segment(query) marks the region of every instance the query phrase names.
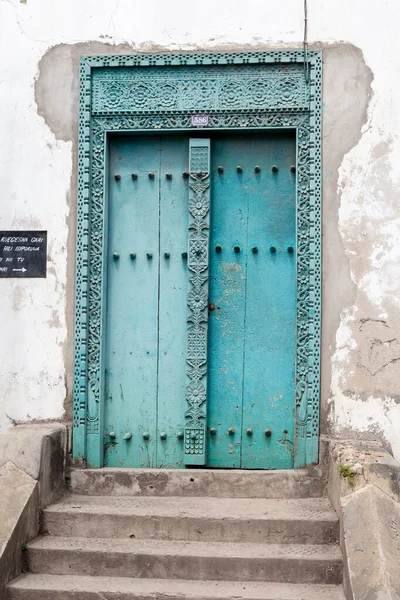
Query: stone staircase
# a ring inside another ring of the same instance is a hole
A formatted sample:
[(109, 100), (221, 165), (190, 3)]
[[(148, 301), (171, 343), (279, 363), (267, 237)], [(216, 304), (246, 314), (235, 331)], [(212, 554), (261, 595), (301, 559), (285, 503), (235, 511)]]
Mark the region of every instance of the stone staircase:
[(26, 572), (8, 586), (8, 600), (181, 600), (185, 598), (196, 600), (344, 600), (342, 585), (342, 557), (338, 543), (339, 523), (325, 495), (324, 481), (316, 467), (307, 471), (296, 471), (144, 470), (125, 469), (75, 470), (71, 471), (71, 493), (44, 511), (41, 537), (28, 544), (26, 552)]

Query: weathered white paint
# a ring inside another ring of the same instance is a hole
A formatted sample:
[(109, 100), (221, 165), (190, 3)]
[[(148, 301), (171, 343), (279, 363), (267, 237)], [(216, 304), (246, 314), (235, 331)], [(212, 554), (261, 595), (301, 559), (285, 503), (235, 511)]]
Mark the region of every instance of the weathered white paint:
[(400, 455), (399, 422), (400, 420), (400, 406), (390, 397), (379, 397), (369, 396), (366, 400), (361, 398), (355, 394), (349, 396), (344, 394), (341, 389), (336, 387), (336, 382), (334, 379), (332, 387), (334, 394), (334, 423), (340, 430), (344, 425), (347, 431), (352, 430), (368, 434), (368, 439), (374, 439), (374, 434), (379, 438), (382, 433), (385, 438), (391, 442), (391, 449), (395, 457), (398, 459)]
[[(400, 459), (400, 406), (397, 400), (388, 396), (371, 394), (366, 397), (352, 392), (348, 382), (357, 369), (361, 378), (363, 374), (349, 357), (342, 356), (344, 348), (355, 350), (351, 333), (344, 345), (340, 344), (344, 329), (348, 330), (349, 312), (356, 318), (366, 317), (385, 320), (396, 330), (399, 325), (400, 290), (400, 199), (398, 191), (400, 180), (400, 113), (395, 102), (400, 90), (395, 76), (400, 67), (400, 45), (394, 21), (400, 16), (400, 7), (397, 2), (373, 3), (352, 3), (357, 12), (344, 20), (344, 37), (351, 40), (363, 50), (365, 60), (375, 76), (372, 84), (373, 96), (369, 108), (368, 120), (360, 141), (343, 160), (339, 174), (339, 192), (341, 196), (339, 215), (339, 227), (345, 250), (349, 260), (351, 276), (358, 289), (355, 305), (343, 311), (341, 324), (337, 334), (337, 350), (333, 357), (331, 401), (333, 405), (332, 417), (337, 433), (355, 431), (381, 434), (391, 445), (396, 458)], [(395, 370), (400, 384), (399, 356), (394, 356), (393, 364), (387, 366)], [(351, 31), (353, 18), (358, 31)], [(353, 361), (357, 353), (352, 353)], [(329, 10), (333, 13), (333, 4)]]
[[(72, 142), (57, 141), (37, 111), (33, 89), (40, 59), (51, 46), (95, 40), (114, 44), (128, 42), (134, 50), (153, 50), (161, 45), (170, 50), (229, 47), (239, 49), (245, 45), (280, 47), (301, 44), (303, 32), (303, 0), (282, 0), (278, 3), (249, 0), (242, 4), (224, 0), (204, 0), (200, 3), (172, 0), (168, 2), (129, 0), (70, 0), (66, 1), (0, 0), (0, 100), (1, 104), (0, 207), (0, 229), (41, 228), (49, 230), (49, 274), (46, 280), (0, 280), (1, 306), (0, 387), (0, 429), (8, 428), (12, 419), (21, 420), (62, 418), (65, 395), (65, 354), (73, 351), (67, 345), (66, 297), (68, 196), (72, 169)], [(400, 7), (398, 0), (360, 0), (327, 2), (323, 0), (308, 0), (310, 42), (335, 43), (345, 41), (361, 48), (366, 63), (373, 72), (373, 94), (361, 139), (343, 159), (339, 174), (340, 209), (338, 226), (353, 281), (357, 287), (353, 306), (344, 306), (332, 359), (331, 418), (337, 434), (351, 429), (368, 433), (374, 425), (400, 456), (399, 403), (382, 389), (376, 394), (359, 394), (363, 375), (356, 358), (360, 343), (355, 340), (355, 327), (359, 319), (386, 319), (393, 329), (400, 328), (400, 205), (398, 192), (400, 180), (400, 113), (398, 109), (400, 60), (400, 38), (398, 34)], [(398, 369), (400, 364), (395, 362), (387, 367)], [(324, 369), (329, 376), (330, 366), (325, 364)], [(323, 99), (329, 108), (329, 95)], [(359, 383), (352, 386), (355, 377)]]
[(11, 424), (11, 420), (52, 419), (61, 417), (65, 395), (63, 345), (66, 335), (65, 310), (66, 260), (66, 219), (68, 212), (66, 198), (70, 183), (71, 169), (71, 143), (57, 142), (36, 112), (33, 88), (38, 62), (47, 45), (33, 40), (24, 32), (18, 13), (29, 8), (23, 5), (1, 2), (0, 9), (1, 102), (0, 227), (4, 229), (49, 229), (48, 276), (46, 280), (0, 280), (1, 312), (0, 389), (0, 428), (4, 429)]

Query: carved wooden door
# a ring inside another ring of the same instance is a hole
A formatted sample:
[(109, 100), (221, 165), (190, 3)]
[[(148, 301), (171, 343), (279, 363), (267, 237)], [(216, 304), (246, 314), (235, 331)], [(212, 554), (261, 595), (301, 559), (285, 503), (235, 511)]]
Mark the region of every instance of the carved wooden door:
[(104, 462), (106, 466), (183, 468), (183, 444), (186, 372), (185, 350), (186, 346), (187, 276), (188, 180), (186, 173), (188, 166), (188, 138), (175, 136), (163, 137), (119, 137), (111, 141), (109, 151), (109, 177), (107, 267), (107, 310), (105, 366), (105, 449)]
[(208, 432), (207, 465), (215, 467), (279, 469), (293, 467), (296, 310), (295, 207), (295, 174), (296, 156), (295, 135), (275, 133), (260, 135), (228, 135), (213, 139), (211, 158), (211, 211), (208, 380)]
[(109, 145), (109, 167), (107, 265), (107, 311), (105, 356), (105, 414), (104, 465), (109, 466), (181, 468), (192, 465), (232, 468), (289, 468), (293, 467), (296, 287), (295, 208), (295, 135), (276, 133), (213, 136), (213, 140), (180, 136), (114, 137)]

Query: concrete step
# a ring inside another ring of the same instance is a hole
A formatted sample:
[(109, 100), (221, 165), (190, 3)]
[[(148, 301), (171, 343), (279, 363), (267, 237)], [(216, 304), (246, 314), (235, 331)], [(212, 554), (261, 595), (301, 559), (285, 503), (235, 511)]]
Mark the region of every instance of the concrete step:
[(220, 581), (190, 581), (161, 579), (136, 579), (128, 577), (108, 577), (36, 575), (23, 575), (8, 587), (8, 600), (98, 600), (105, 597), (109, 600), (154, 600), (159, 597), (165, 600), (228, 600), (296, 600), (345, 600), (342, 587), (333, 585), (242, 582)]
[(280, 544), (285, 543), (326, 544), (339, 542), (339, 524), (335, 513), (326, 498), (289, 499), (277, 500), (230, 498), (190, 497), (128, 497), (85, 496), (72, 494), (44, 510), (43, 531), (55, 536), (148, 539), (153, 538), (171, 540), (270, 543)]
[(35, 540), (29, 544), (26, 553), (28, 570), (33, 573), (56, 574), (54, 575), (124, 576), (163, 579), (254, 581), (269, 581), (291, 583), (315, 583), (338, 584), (342, 582), (342, 559), (339, 545), (309, 545), (238, 543), (148, 540), (97, 538), (69, 538), (45, 536)]
[(326, 482), (319, 467), (310, 467), (304, 470), (255, 471), (233, 470), (184, 469), (180, 470), (154, 469), (117, 469), (113, 468), (93, 469), (71, 469), (71, 488), (74, 493), (89, 495), (146, 496), (198, 496), (275, 499), (282, 498), (308, 498), (324, 496), (326, 489)]

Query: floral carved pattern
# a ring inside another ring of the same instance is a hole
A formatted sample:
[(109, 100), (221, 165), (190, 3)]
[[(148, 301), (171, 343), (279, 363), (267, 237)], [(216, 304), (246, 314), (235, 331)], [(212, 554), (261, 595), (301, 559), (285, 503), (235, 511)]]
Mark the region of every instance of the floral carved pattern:
[[(109, 56), (84, 58), (80, 65), (79, 164), (78, 196), (74, 410), (74, 457), (86, 459), (91, 466), (101, 466), (103, 449), (102, 425), (103, 377), (101, 364), (102, 340), (104, 223), (106, 198), (104, 186), (106, 141), (108, 132), (161, 131), (165, 130), (194, 131), (190, 114), (212, 104), (206, 129), (220, 130), (288, 128), (297, 130), (297, 326), (295, 392), (296, 434), (293, 460), (297, 467), (314, 462), (318, 459), (319, 413), (321, 269), (321, 115), (322, 62), (320, 52), (310, 52), (310, 81), (307, 85), (299, 76), (303, 71), (303, 52), (289, 50), (277, 52)], [(185, 450), (189, 464), (200, 464), (204, 452), (207, 382), (208, 235), (210, 206), (208, 170), (202, 168), (209, 148), (199, 148), (191, 163), (189, 208), (190, 218), (188, 265), (189, 281), (188, 302), (187, 369)], [(158, 71), (166, 86), (165, 100), (151, 108), (148, 89)], [(125, 112), (121, 108), (126, 101), (121, 83), (132, 89), (132, 80), (136, 81), (137, 103)], [(107, 90), (107, 105), (96, 94), (96, 77)], [(245, 80), (239, 83), (234, 76), (239, 64), (247, 69)], [(180, 83), (175, 67), (186, 68)], [(249, 96), (243, 101), (243, 84)], [(270, 89), (274, 90), (272, 99), (268, 95)], [(177, 95), (177, 87), (185, 92)], [(274, 84), (265, 83), (269, 77)]]
[(101, 388), (100, 359), (102, 332), (101, 312), (102, 308), (103, 246), (104, 220), (104, 190), (103, 179), (105, 155), (104, 138), (104, 129), (94, 122), (92, 132), (92, 147), (91, 162), (92, 172), (91, 184), (90, 225), (91, 238), (90, 243), (90, 278), (88, 299), (89, 303), (88, 350), (88, 396), (86, 425), (88, 434), (97, 434), (99, 426), (99, 415)]
[(255, 66), (243, 65), (232, 70), (215, 67), (204, 67), (201, 72), (201, 77), (193, 76), (193, 69), (186, 67), (176, 68), (172, 74), (169, 68), (155, 68), (143, 69), (136, 77), (124, 69), (116, 73), (112, 70), (110, 75), (107, 69), (95, 73), (93, 79), (92, 111), (94, 115), (113, 114), (133, 114), (142, 112), (179, 111), (209, 111), (216, 110), (223, 106), (228, 110), (251, 110), (264, 109), (267, 105), (270, 109), (287, 107), (307, 109), (309, 102), (309, 90), (304, 78), (301, 65), (292, 65), (291, 70), (277, 70), (273, 64), (262, 68)]
[(207, 329), (208, 313), (207, 308), (208, 300), (209, 240), (210, 207), (209, 140), (199, 140), (191, 139), (190, 144), (189, 216), (188, 297), (188, 309), (189, 307), (187, 338), (187, 376), (186, 399), (188, 407), (185, 413), (186, 424), (185, 429), (185, 464), (205, 464), (205, 451), (207, 364)]

